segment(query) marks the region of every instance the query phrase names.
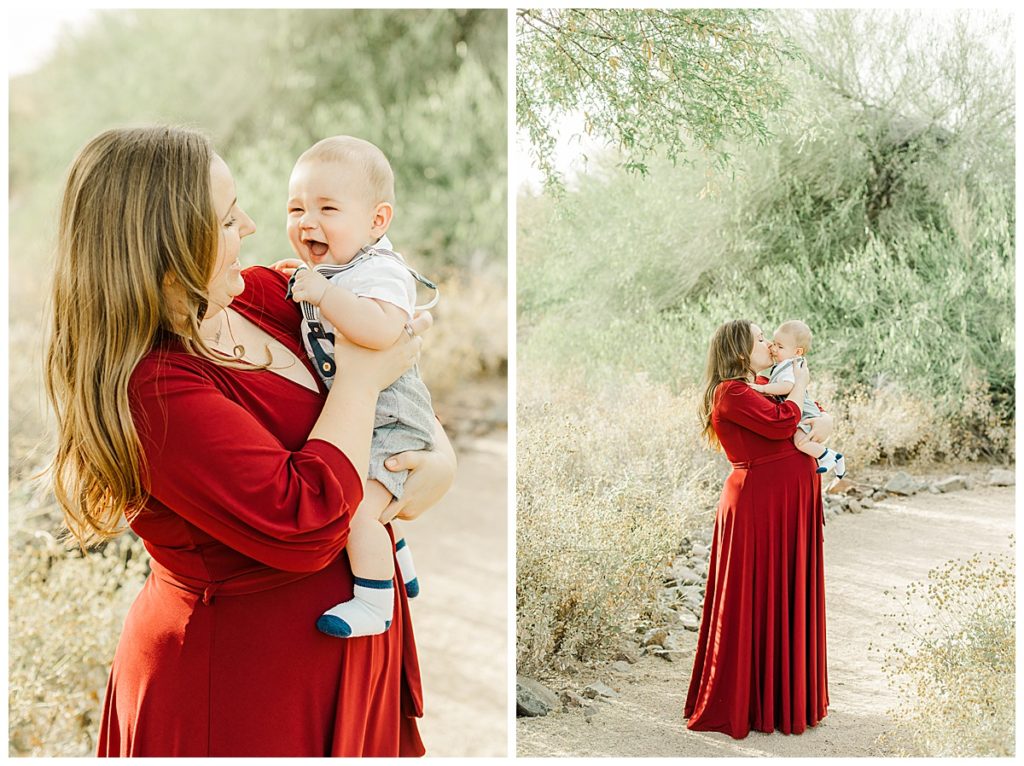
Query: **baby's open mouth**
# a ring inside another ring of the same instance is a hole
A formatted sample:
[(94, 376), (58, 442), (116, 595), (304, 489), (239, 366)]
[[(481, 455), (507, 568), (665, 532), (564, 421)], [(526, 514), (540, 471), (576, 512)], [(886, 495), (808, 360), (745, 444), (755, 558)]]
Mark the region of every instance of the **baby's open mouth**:
[(328, 251), (328, 246), (326, 243), (311, 239), (307, 239), (303, 242), (309, 249), (311, 255), (317, 258), (323, 257)]

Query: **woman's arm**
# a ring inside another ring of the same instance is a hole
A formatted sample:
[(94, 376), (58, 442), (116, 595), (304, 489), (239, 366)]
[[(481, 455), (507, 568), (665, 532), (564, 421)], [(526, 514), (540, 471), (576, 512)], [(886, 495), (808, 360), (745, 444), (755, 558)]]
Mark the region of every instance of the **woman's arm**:
[(381, 523), (386, 523), (395, 518), (413, 520), (432, 507), (447, 493), (453, 482), (457, 466), (457, 458), (450, 442), (441, 424), (437, 422), (435, 428), (434, 448), (430, 450), (406, 452), (394, 455), (385, 462), (385, 466), (391, 471), (409, 470), (403, 497), (392, 501), (380, 516)]
[(800, 406), (789, 399), (780, 404), (752, 390), (747, 383), (737, 381), (727, 381), (719, 385), (716, 393), (714, 416), (731, 421), (768, 439), (779, 440), (790, 439), (795, 432), (801, 417)]

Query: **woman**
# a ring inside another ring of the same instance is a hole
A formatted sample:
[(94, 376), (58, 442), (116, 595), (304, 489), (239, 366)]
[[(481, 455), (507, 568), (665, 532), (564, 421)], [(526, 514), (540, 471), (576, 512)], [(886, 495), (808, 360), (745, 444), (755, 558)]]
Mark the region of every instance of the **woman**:
[[(743, 739), (751, 729), (799, 734), (825, 717), (828, 703), (826, 666), (820, 481), (813, 458), (798, 451), (792, 442), (809, 376), (805, 364), (795, 369), (796, 384), (785, 402), (779, 403), (749, 388), (757, 371), (772, 366), (771, 347), (757, 326), (743, 320), (726, 323), (713, 336), (708, 354), (707, 385), (701, 408), (704, 435), (713, 446), (722, 448), (734, 467), (725, 484), (717, 512), (704, 605), (694, 665), (684, 713), (690, 729), (722, 732)], [(824, 414), (813, 426), (822, 438), (831, 430), (831, 417)]]
[[(346, 641), (326, 637), (315, 629), (317, 615), (352, 594), (352, 579), (343, 548), (351, 515), (361, 499), (377, 393), (415, 363), (421, 343), (413, 331), (430, 327), (426, 316), (392, 348), (378, 353), (343, 344), (336, 347), (343, 375), (328, 394), (312, 372), (299, 340), (299, 310), (285, 295), (286, 278), (261, 266), (242, 271), (238, 258), (241, 240), (256, 229), (237, 202), (231, 173), (203, 136), (191, 131), (160, 127), (105, 132), (89, 142), (72, 164), (63, 199), (53, 297), (53, 330), (47, 362), (47, 389), (60, 427), (53, 482), (69, 528), (83, 545), (118, 534), (124, 516), (152, 554), (152, 572), (128, 615), (111, 670), (98, 745), (99, 755), (178, 756), (392, 756), (424, 753), (414, 719), (421, 711), (419, 676), (407, 602), (401, 587), (392, 627), (383, 635)], [(398, 456), (399, 464), (414, 467), (407, 505), (386, 510), (411, 519), (441, 497), (453, 479), (454, 457), (439, 427), (439, 451)]]

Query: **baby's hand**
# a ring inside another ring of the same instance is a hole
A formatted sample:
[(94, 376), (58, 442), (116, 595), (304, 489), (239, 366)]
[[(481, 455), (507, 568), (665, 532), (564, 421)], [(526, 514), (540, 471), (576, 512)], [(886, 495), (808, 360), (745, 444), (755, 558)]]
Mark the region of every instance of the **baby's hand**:
[(303, 265), (303, 263), (300, 259), (294, 258), (286, 258), (271, 264), (270, 268), (281, 272), (290, 277), (296, 269)]
[(755, 383), (748, 383), (749, 386), (754, 390), (760, 393), (764, 393), (764, 385)]
[(305, 302), (319, 306), (330, 285), (329, 281), (321, 274), (309, 268), (303, 268), (295, 272), (292, 290), (292, 299), (297, 302)]

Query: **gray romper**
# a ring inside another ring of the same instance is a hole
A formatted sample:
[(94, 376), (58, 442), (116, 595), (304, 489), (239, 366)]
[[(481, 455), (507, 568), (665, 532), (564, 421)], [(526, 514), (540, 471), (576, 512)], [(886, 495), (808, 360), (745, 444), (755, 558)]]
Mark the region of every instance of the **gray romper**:
[[(786, 382), (795, 383), (795, 376), (793, 370), (793, 364), (796, 358), (792, 358), (784, 361), (772, 367), (769, 373), (769, 383)], [(801, 420), (798, 427), (806, 433), (810, 432), (811, 427), (807, 420), (817, 417), (823, 413), (807, 391), (801, 407)]]
[[(401, 498), (408, 471), (391, 472), (384, 467), (384, 460), (403, 451), (432, 449), (435, 419), (428, 390), (414, 367), (381, 392), (377, 402), (368, 476), (384, 485), (394, 497)], [(402, 308), (411, 319), (416, 308), (429, 308), (437, 301), (437, 287), (407, 266), (401, 256), (394, 252), (387, 237), (382, 237), (375, 245), (364, 249), (347, 265), (320, 265), (315, 269), (332, 283), (345, 288), (358, 295), (386, 301)], [(301, 333), (306, 351), (325, 385), (330, 389), (336, 370), (334, 355), (334, 329), (330, 322), (321, 316), (318, 307), (302, 302), (301, 307), (303, 316)], [(435, 300), (423, 307), (416, 307), (416, 281), (435, 290)]]

